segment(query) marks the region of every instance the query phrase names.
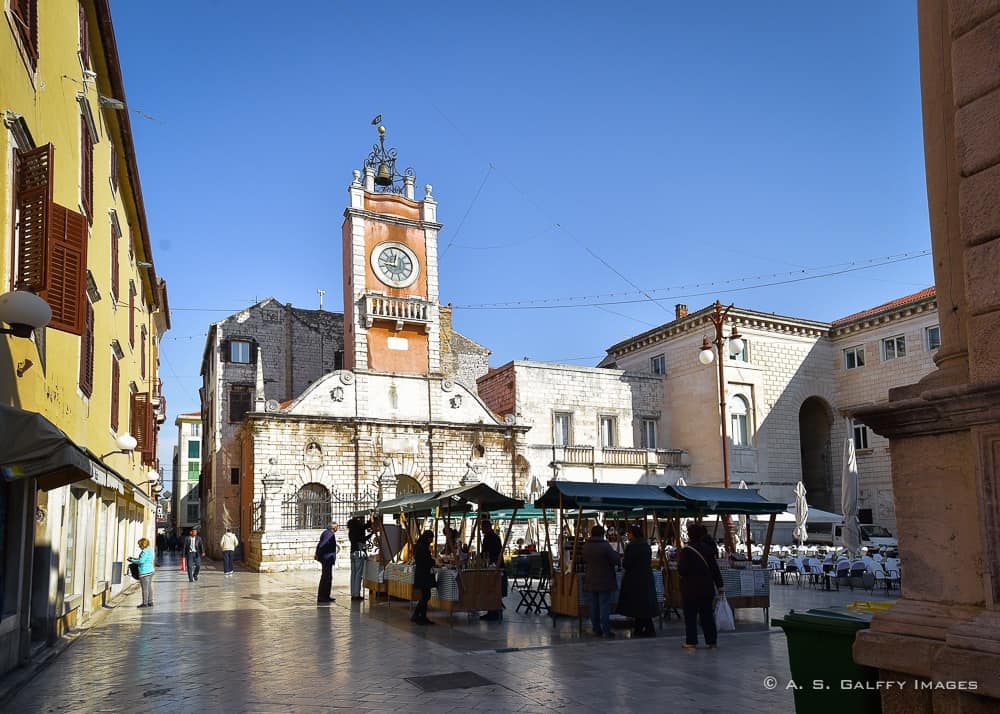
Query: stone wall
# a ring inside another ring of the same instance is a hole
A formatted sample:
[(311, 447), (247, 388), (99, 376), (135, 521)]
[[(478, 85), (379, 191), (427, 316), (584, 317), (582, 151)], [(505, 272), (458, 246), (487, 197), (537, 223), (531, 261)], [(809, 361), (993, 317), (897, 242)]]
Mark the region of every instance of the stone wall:
[(450, 305), (439, 308), (440, 329), (440, 356), (441, 371), (443, 375), (461, 383), (475, 392), (477, 379), (489, 372), (489, 358), (491, 351), (453, 330), (452, 309)]

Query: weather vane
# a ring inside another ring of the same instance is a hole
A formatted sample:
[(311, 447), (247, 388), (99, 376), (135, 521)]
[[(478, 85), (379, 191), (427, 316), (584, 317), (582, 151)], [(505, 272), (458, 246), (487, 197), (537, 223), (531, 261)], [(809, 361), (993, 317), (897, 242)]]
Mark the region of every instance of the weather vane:
[(374, 181), (377, 191), (390, 193), (401, 194), (404, 190), (402, 182), (405, 176), (414, 176), (414, 171), (410, 166), (400, 173), (396, 169), (397, 149), (392, 147), (385, 149), (385, 137), (386, 129), (381, 123), (383, 115), (379, 114), (371, 120), (371, 124), (376, 125), (379, 136), (379, 143), (374, 145), (363, 166), (370, 168), (374, 171)]

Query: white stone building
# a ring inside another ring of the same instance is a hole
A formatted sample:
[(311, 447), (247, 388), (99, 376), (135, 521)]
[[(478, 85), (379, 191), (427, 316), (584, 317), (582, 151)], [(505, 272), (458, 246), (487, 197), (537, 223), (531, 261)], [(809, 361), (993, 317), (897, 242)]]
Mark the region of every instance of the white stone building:
[[(937, 302), (932, 288), (830, 323), (764, 313), (733, 306), (725, 332), (735, 325), (747, 346), (737, 358), (727, 354), (725, 368), (730, 484), (745, 481), (767, 498), (792, 503), (794, 484), (803, 479), (811, 506), (839, 513), (843, 444), (849, 433), (855, 440), (861, 477), (861, 516), (892, 527), (895, 521), (890, 481), (887, 442), (848, 419), (857, 407), (886, 400), (890, 387), (914, 382), (933, 369), (932, 352), (936, 344)], [(659, 375), (663, 380), (660, 432), (670, 444), (686, 449), (690, 455), (690, 484), (723, 485), (723, 469), (717, 367), (701, 365), (698, 358), (703, 338), (715, 339), (711, 306), (689, 314), (685, 305), (678, 305), (675, 320), (612, 345), (601, 365), (618, 367), (628, 374)]]
[(181, 534), (190, 528), (201, 525), (201, 503), (199, 489), (201, 466), (202, 433), (200, 412), (192, 412), (178, 415), (175, 421), (177, 428), (177, 442), (174, 448), (172, 465), (171, 506), (173, 520), (172, 527), (176, 533)]
[(665, 448), (668, 442), (660, 427), (665, 404), (662, 396), (663, 378), (657, 375), (629, 374), (621, 370), (515, 360), (490, 372), (478, 379), (479, 394), (497, 415), (511, 415), (516, 423), (531, 428), (525, 436), (521, 483), (527, 483), (529, 490), (541, 490), (549, 479), (623, 483), (673, 484), (681, 476), (687, 477), (686, 455), (682, 450)]

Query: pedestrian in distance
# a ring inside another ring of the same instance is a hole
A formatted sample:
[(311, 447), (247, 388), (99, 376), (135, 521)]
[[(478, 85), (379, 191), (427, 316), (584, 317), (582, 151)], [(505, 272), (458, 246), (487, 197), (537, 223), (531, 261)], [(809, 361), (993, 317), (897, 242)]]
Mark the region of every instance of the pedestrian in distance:
[(634, 618), (635, 624), (633, 637), (656, 637), (653, 619), (658, 613), (658, 607), (651, 563), (652, 551), (640, 526), (632, 525), (627, 529), (628, 544), (625, 549), (622, 563), (624, 572), (617, 610), (619, 614)]
[(237, 536), (233, 533), (231, 529), (227, 528), (225, 534), (221, 537), (220, 545), (223, 554), (224, 576), (229, 576), (233, 575), (234, 569), (233, 565), (235, 552), (239, 542)]
[(188, 535), (184, 540), (182, 557), (186, 558), (187, 571), (189, 582), (198, 581), (201, 566), (201, 558), (205, 556), (205, 549), (203, 540), (196, 527), (192, 527)]
[[(481, 525), (483, 533), (482, 544), (482, 548), (488, 565), (494, 566), (500, 569), (502, 564), (502, 543), (500, 537), (493, 529), (490, 521), (484, 520)], [(502, 609), (489, 611), (479, 618), (485, 621), (498, 621), (502, 619)]]
[(351, 568), (350, 579), (351, 601), (363, 601), (362, 589), (364, 568), (367, 557), (367, 539), (372, 530), (371, 523), (360, 517), (354, 516), (347, 523), (347, 527), (350, 544), (350, 558)]
[(144, 537), (139, 539), (138, 544), (140, 551), (139, 556), (134, 558), (129, 557), (128, 562), (138, 564), (139, 579), (141, 588), (142, 602), (137, 608), (148, 608), (153, 607), (153, 588), (152, 583), (154, 572), (154, 553), (149, 540)]
[(685, 649), (694, 650), (698, 642), (698, 621), (700, 621), (706, 644), (711, 650), (717, 647), (717, 629), (714, 617), (713, 604), (717, 589), (723, 591), (722, 577), (716, 561), (718, 554), (717, 547), (704, 526), (692, 521), (687, 524), (688, 543), (680, 552), (678, 559), (678, 569), (686, 634), (686, 640), (682, 645)]
[(437, 624), (427, 619), (427, 609), (432, 590), (436, 585), (436, 580), (432, 570), (435, 564), (435, 559), (431, 549), (435, 534), (428, 530), (423, 532), (416, 542), (414, 549), (415, 568), (414, 573), (414, 587), (419, 588), (421, 593), (418, 603), (411, 617), (411, 621), (418, 625), (424, 626)]
[(161, 559), (166, 549), (167, 543), (167, 537), (163, 532), (157, 534), (155, 538), (156, 556), (157, 560)]
[(321, 564), (321, 575), (319, 583), (317, 598), (317, 604), (330, 603), (336, 601), (331, 595), (333, 580), (333, 571), (338, 547), (336, 541), (335, 535), (339, 528), (339, 523), (333, 522), (323, 532), (316, 547), (314, 559)]
[(611, 603), (618, 588), (616, 570), (620, 560), (620, 556), (605, 538), (605, 529), (600, 525), (594, 525), (591, 530), (591, 537), (583, 544), (582, 555), (585, 566), (583, 590), (589, 594), (591, 622), (594, 636), (614, 637), (610, 624)]

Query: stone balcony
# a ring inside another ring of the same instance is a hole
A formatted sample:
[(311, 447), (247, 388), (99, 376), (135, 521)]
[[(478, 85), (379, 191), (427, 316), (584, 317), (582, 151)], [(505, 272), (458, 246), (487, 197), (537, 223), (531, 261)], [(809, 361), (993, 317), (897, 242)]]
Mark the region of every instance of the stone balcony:
[(383, 320), (395, 323), (395, 327), (398, 331), (407, 325), (419, 325), (426, 326), (431, 321), (431, 310), (432, 304), (428, 301), (416, 298), (403, 298), (391, 297), (375, 293), (365, 293), (360, 302), (360, 312), (366, 327), (371, 327), (376, 320)]
[(654, 449), (623, 447), (562, 446), (553, 446), (553, 464), (581, 466), (627, 466), (646, 468), (653, 466), (677, 467), (686, 465), (686, 451), (679, 449)]

